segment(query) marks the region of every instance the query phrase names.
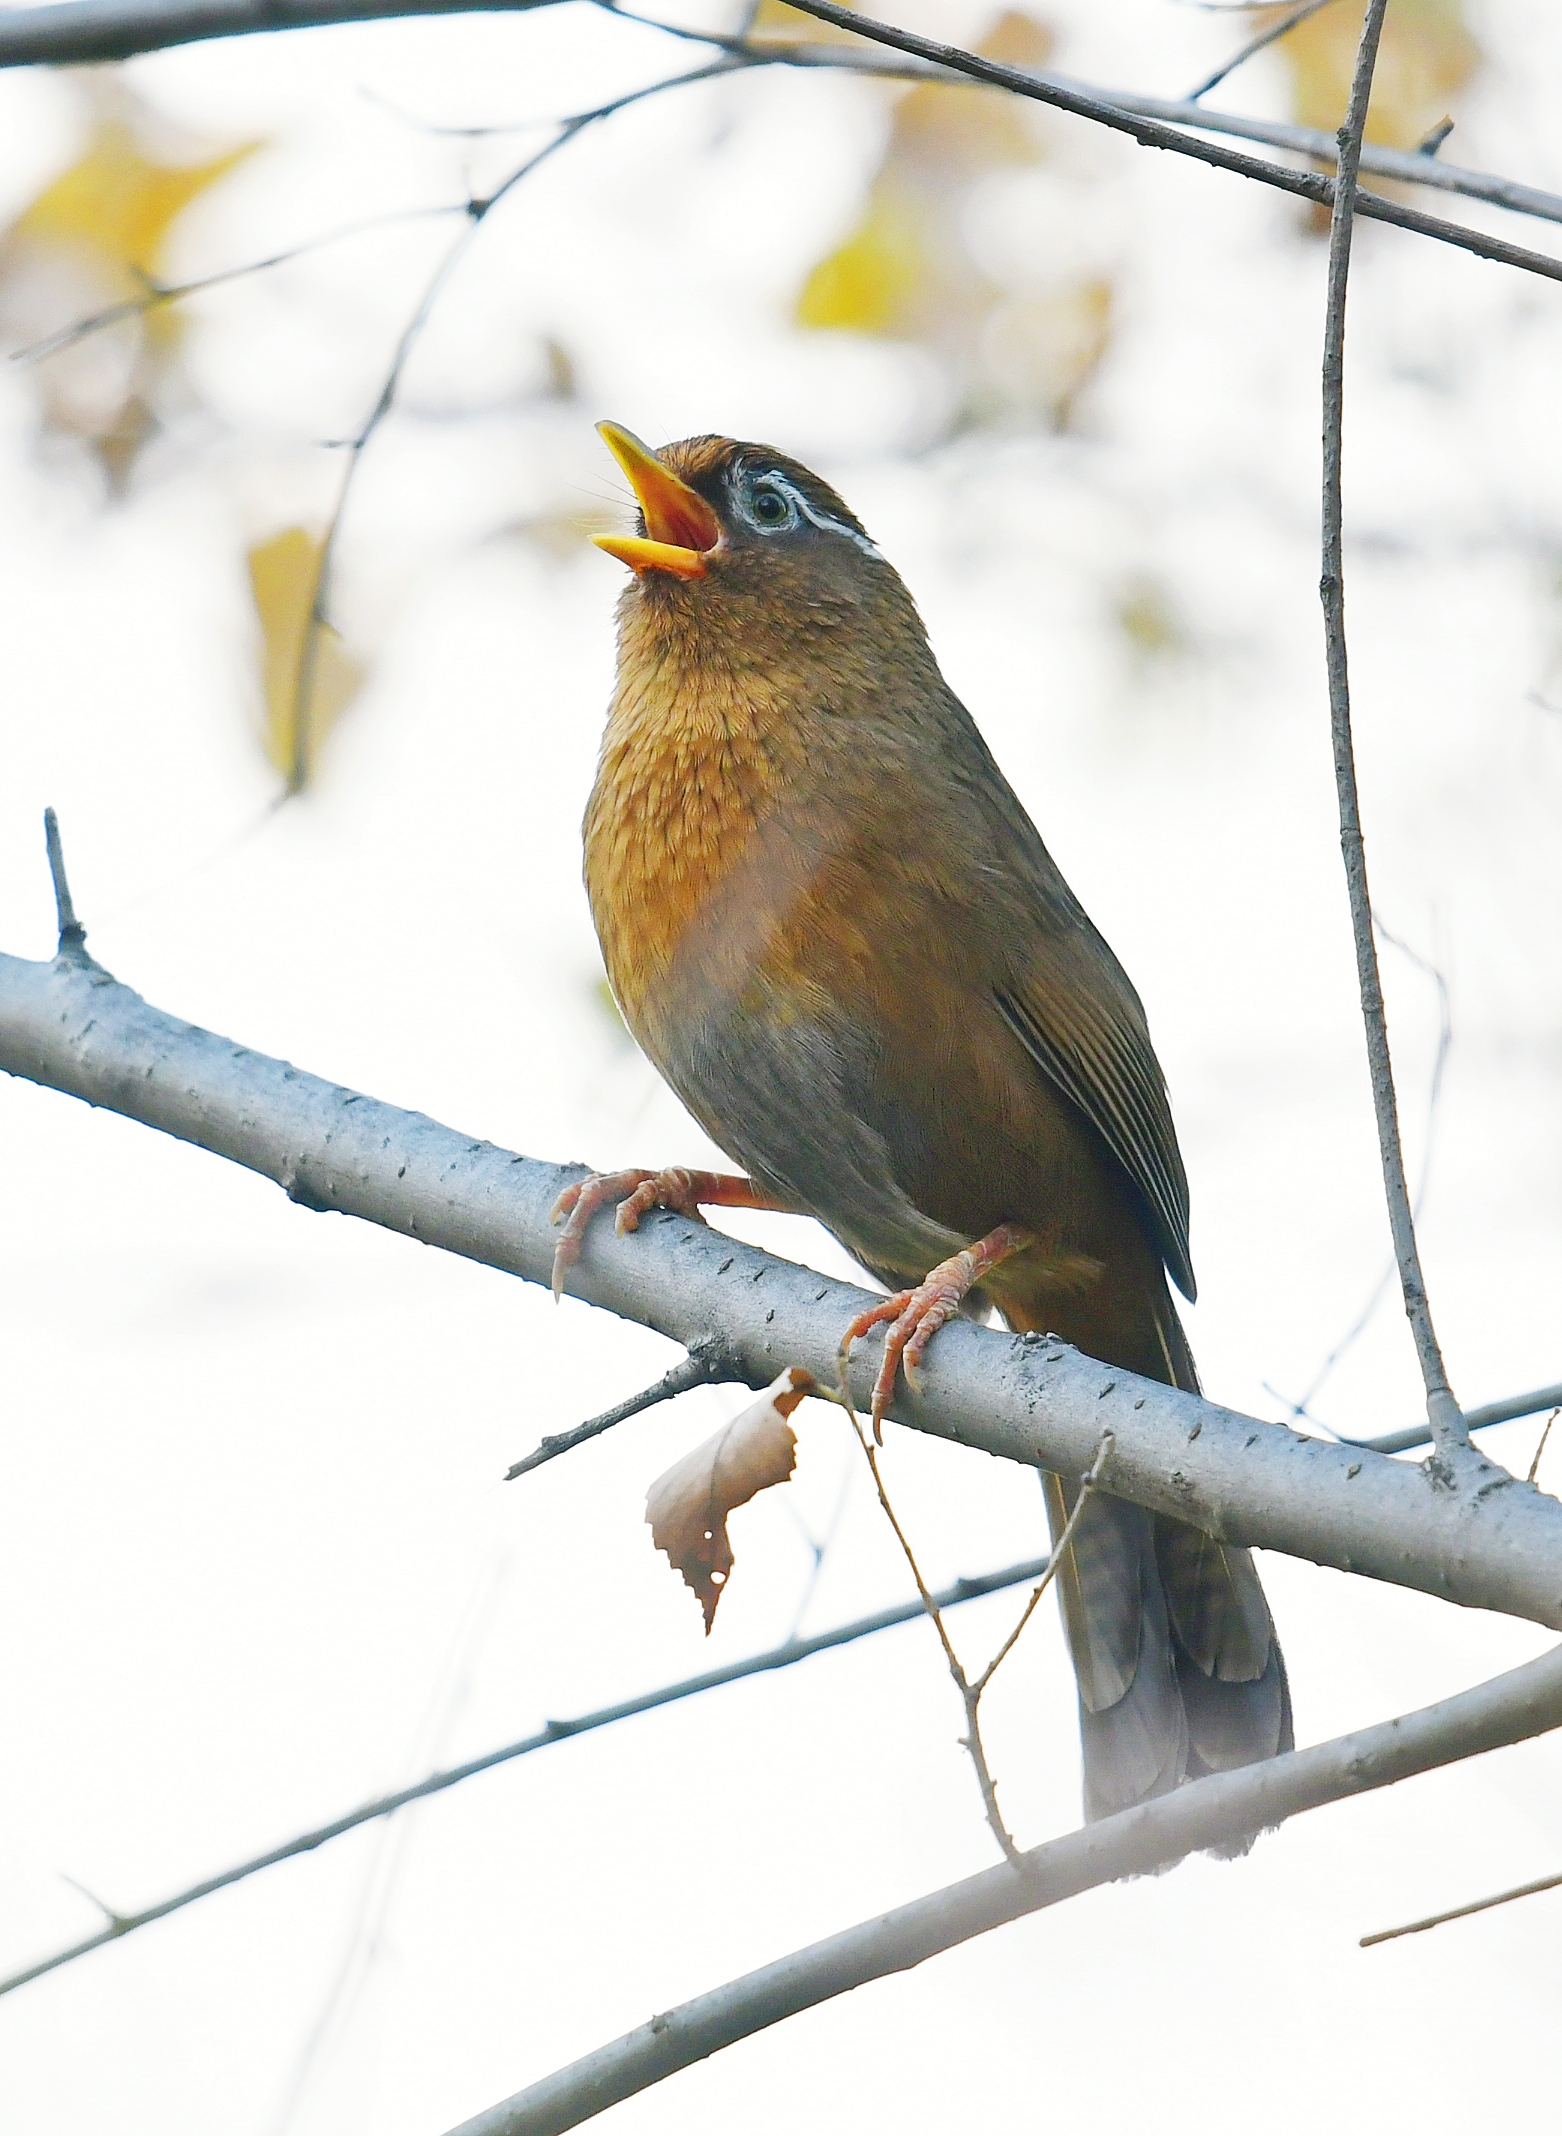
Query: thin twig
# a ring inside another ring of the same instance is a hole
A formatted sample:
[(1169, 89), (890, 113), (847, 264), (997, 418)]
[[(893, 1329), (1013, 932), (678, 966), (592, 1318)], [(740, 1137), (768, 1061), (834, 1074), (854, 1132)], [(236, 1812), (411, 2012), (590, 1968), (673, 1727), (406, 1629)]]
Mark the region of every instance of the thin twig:
[[(1439, 1018), (1438, 1041), (1428, 1093), (1422, 1162), (1411, 1206), (1414, 1223), (1421, 1224), (1430, 1183), (1444, 1077), (1453, 1037), (1450, 990), (1444, 972), (1389, 930), (1375, 911), (1372, 917), (1375, 932), (1433, 980), (1437, 992)], [(1367, 1300), (1344, 1335), (1333, 1344), (1302, 1395), (1293, 1400), (1265, 1382), (1265, 1389), (1285, 1404), (1293, 1418), (1304, 1418), (1332, 1432), (1332, 1427), (1312, 1415), (1312, 1404), (1336, 1368), (1372, 1321), (1382, 1299), (1397, 1274), (1396, 1264), (1391, 1252)], [(1475, 1428), (1467, 1417), (1467, 1428)]]
[(1284, 37), (1301, 23), (1331, 4), (1334, 0), (1302, 0), (1302, 4), (1294, 9), (1287, 17), (1263, 30), (1187, 94), (1187, 102), (1195, 103), (1257, 54)]
[(1323, 464), (1321, 596), (1324, 614), (1331, 731), (1340, 827), (1374, 1110), (1391, 1232), (1404, 1302), (1422, 1372), (1436, 1457), (1446, 1460), (1470, 1449), (1469, 1435), (1451, 1390), (1433, 1326), (1418, 1250), (1404, 1163), (1367, 875), (1353, 743), (1345, 620), (1342, 547), (1342, 453), (1344, 333), (1360, 149), (1387, 0), (1369, 0), (1357, 53), (1340, 154), (1330, 236), (1323, 360)]
[(974, 1686), (977, 1698), (985, 1691), (999, 1668), (1014, 1648), (1072, 1544), (1073, 1537), (1089, 1496), (1100, 1485), (1115, 1442), (1115, 1435), (1107, 1430), (1102, 1437), (1095, 1461), (1081, 1482), (1078, 1496), (1055, 1546), (1046, 1570), (1027, 1602), (1014, 1628)]
[(643, 86), (558, 122), (555, 136), (518, 165), (486, 198), (471, 200), (466, 206), (467, 222), (436, 269), (400, 335), (387, 372), (371, 410), (357, 432), (343, 442), (346, 458), (336, 500), (317, 558), (308, 616), (296, 667), (290, 721), (291, 748), (284, 786), (289, 796), (302, 792), (312, 770), (313, 687), (323, 633), (332, 628), (329, 616), (335, 560), (346, 510), (367, 447), (393, 408), (407, 365), (439, 298), (490, 213), (525, 180), (568, 143), (593, 126), (646, 99), (672, 89), (728, 74), (749, 64), (742, 59), (725, 56), (702, 67)]
[[(1129, 104), (1116, 104), (1086, 86), (1017, 69), (955, 46), (928, 39), (833, 4), (835, 0), (791, 0), (799, 11), (973, 80), (988, 83), (1129, 135), (1142, 145), (1184, 155), (1332, 209), (1336, 181), (1321, 174), (1296, 171), (1204, 141), (1146, 113), (1153, 100), (1136, 98)], [(1562, 259), (1516, 247), (1357, 188), (1353, 193), (1355, 212), (1456, 246), (1493, 261), (1515, 266), (1553, 280), (1562, 280)], [(1187, 124), (1213, 127), (1213, 118), (1190, 106)]]
[(965, 1712), (968, 1734), (959, 1740), (971, 1758), (988, 1824), (1007, 1860), (1017, 1862), (1020, 1852), (1001, 1815), (994, 1781), (982, 1741), (977, 1710), (979, 1702), (946, 1627), (938, 1601), (926, 1583), (912, 1545), (896, 1513), (885, 1486), (872, 1433), (864, 1429), (848, 1391), (844, 1372), (836, 1398), (845, 1411), (867, 1462), (879, 1502), (902, 1551), (924, 1608), (934, 1627)]
[[(1338, 157), (1338, 136), (1319, 129), (1208, 108), (1190, 99), (1168, 99), (1108, 87), (1051, 72), (1010, 70), (1015, 78), (1000, 84), (1015, 93), (1028, 93), (1038, 83), (1089, 97), (1110, 110), (1164, 121), (1172, 125), (1258, 141), (1332, 165)], [(697, 31), (634, 13), (607, 0), (594, 0), (605, 12), (678, 38), (710, 43), (760, 64), (852, 73), (915, 82), (958, 82), (962, 76), (950, 65), (929, 61), (900, 66), (858, 49), (797, 43), (752, 45), (745, 36)], [(1479, 199), (1514, 212), (1562, 223), (1562, 195), (1497, 175), (1439, 163), (1425, 143), (1410, 151), (1364, 142), (1359, 167), (1380, 176)], [(1424, 234), (1445, 238), (1459, 225), (1428, 226)], [(1453, 123), (1448, 120), (1427, 139), (1444, 140)], [(874, 26), (855, 18), (853, 25), (869, 35)], [(1373, 196), (1360, 196), (1358, 211), (1373, 212), (1364, 205)], [(1168, 141), (1142, 145), (1173, 146)]]
[(44, 814), (46, 848), (55, 897), (58, 935), (58, 955), (83, 955), (87, 932), (76, 916), (66, 871), (57, 815), (53, 807), (46, 807)]
[(687, 1355), (652, 1385), (612, 1406), (609, 1410), (564, 1433), (544, 1437), (534, 1451), (507, 1469), (504, 1480), (515, 1480), (649, 1408), (675, 1398), (692, 1389), (735, 1377), (718, 1338), (692, 1346)]
[[(1562, 1382), (1483, 1405), (1465, 1413), (1466, 1428), (1472, 1431), (1527, 1417), (1562, 1402)], [(1361, 1448), (1380, 1454), (1395, 1454), (1431, 1443), (1430, 1425), (1423, 1423), (1374, 1437), (1356, 1438), (1326, 1426), (1332, 1438), (1342, 1445)]]
[(1115, 1439), (1110, 1429), (1103, 1432), (1091, 1467), (1082, 1481), (1078, 1500), (1054, 1548), (1045, 1573), (1014, 1628), (984, 1672), (973, 1682), (953, 1645), (938, 1602), (925, 1581), (913, 1547), (894, 1508), (882, 1475), (874, 1435), (864, 1428), (848, 1389), (843, 1357), (841, 1384), (836, 1390), (821, 1386), (816, 1390), (843, 1408), (866, 1459), (880, 1504), (901, 1549), (941, 1645), (951, 1676), (962, 1701), (968, 1733), (959, 1740), (971, 1758), (989, 1827), (1009, 1863), (1018, 1864), (1021, 1853), (1001, 1814), (994, 1779), (981, 1735), (979, 1714), (980, 1700), (1000, 1665), (1013, 1649), (1069, 1547), (1083, 1507), (1099, 1481)]
[(466, 202), (394, 211), (357, 222), (270, 255), (179, 284), (164, 285), (147, 279), (135, 297), (120, 300), (49, 334), (9, 355), (6, 360), (17, 367), (37, 363), (125, 320), (180, 301), (207, 290), (297, 260), (326, 247), (370, 231), (469, 212)]
[(1394, 1928), (1364, 1936), (1359, 1939), (1359, 1947), (1364, 1948), (1409, 1935), (1432, 1929), (1451, 1921), (1463, 1918), (1533, 1895), (1562, 1886), (1562, 1873), (1530, 1882), (1510, 1890)]
[(1562, 1405), (1553, 1408), (1546, 1422), (1526, 1479), (1531, 1485), (1536, 1483), (1539, 1467), (1552, 1429), (1562, 1411)]
[(1294, 1815), (1562, 1725), (1562, 1649), (1536, 1662), (1431, 1708), (1316, 1746), (1198, 1780), (1027, 1852), (1018, 1869), (1005, 1863), (832, 1935), (671, 2009), (466, 2121), (449, 2136), (558, 2136), (711, 2054), (866, 1983), (904, 1971), (993, 1928), (1126, 1876), (1139, 1875)]
[(125, 1932), (129, 1917), (120, 1914), (92, 1890), (78, 1879), (64, 1872), (59, 1872), (60, 1880), (86, 1898), (104, 1917), (109, 1926), (110, 1932), (117, 1935)]
[[(22, 65), (70, 65), (111, 60), (211, 38), (280, 32), (325, 24), (471, 12), (473, 0), (66, 0), (62, 3), (0, 12), (0, 68)], [(1100, 88), (1053, 75), (1052, 82), (1090, 94), (1120, 113), (1136, 113), (1256, 140), (1332, 162), (1335, 148), (1330, 136), (1314, 129), (1229, 113), (1208, 112), (1188, 102)], [(1493, 175), (1439, 166), (1431, 156), (1370, 145), (1363, 152), (1362, 167), (1383, 175), (1491, 201), (1514, 211), (1562, 221), (1562, 197)], [(763, 63), (810, 66), (923, 79), (927, 71), (891, 68), (850, 50), (767, 49)], [(488, 12), (519, 13), (552, 4), (554, 0), (489, 0)], [(1424, 234), (1444, 237), (1457, 226), (1429, 227)], [(648, 20), (608, 5), (605, 10), (636, 20)], [(1365, 197), (1358, 203), (1360, 212), (1373, 212)]]
[[(1041, 97), (1109, 125), (1131, 115), (1252, 139), (1328, 162), (1338, 153), (1335, 138), (1314, 129), (1206, 109), (1190, 99), (1170, 100), (1098, 88), (1063, 77), (1031, 76), (995, 67), (982, 77), (1010, 76), (993, 84), (1019, 94), (1039, 95), (1048, 84), (1074, 97)], [(952, 63), (895, 64), (865, 52), (828, 46), (754, 44), (745, 37), (693, 30), (596, 0), (604, 12), (673, 37), (714, 46), (740, 66), (843, 72), (899, 80), (957, 83), (964, 77)], [(409, 210), (373, 218), (275, 255), (175, 286), (150, 283), (135, 296), (109, 305), (11, 355), (10, 362), (38, 361), (114, 325), (226, 282), (292, 260), (365, 229), (473, 211), (471, 202)], [(1369, 144), (1363, 147), (1360, 166), (1391, 178), (1462, 194), (1520, 213), (1562, 222), (1562, 196), (1497, 176), (1439, 164), (1426, 144), (1412, 153)], [(1359, 192), (1356, 210), (1518, 268), (1562, 279), (1562, 267), (1547, 256), (1507, 245)], [(1327, 207), (1333, 197), (1329, 181), (1246, 158), (1200, 158), (1290, 191)], [(1180, 132), (1151, 140), (1141, 128), (1125, 125), (1143, 144), (1199, 155), (1198, 145)], [(540, 123), (532, 119), (512, 126), (426, 129), (467, 136), (515, 131)], [(443, 11), (432, 4), (424, 8), (391, 6), (364, 11), (376, 15)], [(72, 14), (71, 0), (46, 10), (51, 18)], [(17, 19), (14, 15), (0, 22), (0, 42)], [(853, 24), (868, 36), (876, 26), (859, 20)], [(1096, 100), (1087, 110), (1079, 97)], [(1444, 139), (1450, 121), (1435, 136)]]
[[(75, 1884), (107, 1917), (111, 1926), (1, 1981), (0, 1996), (276, 1864), (314, 1850), (368, 1822), (390, 1816), (408, 1804), (450, 1790), (478, 1774), (563, 1741), (754, 1676), (787, 1668), (811, 1657), (924, 1617), (927, 1605), (921, 1598), (850, 1621), (806, 1638), (792, 1638), (769, 1650), (571, 1719), (550, 1721), (538, 1732), (374, 1800), (137, 1913), (118, 1915), (84, 1887)], [(1021, 1584), (1046, 1571), (1049, 1559), (1041, 1558), (958, 1581), (932, 1598), (941, 1611)]]
[[(1184, 99), (1169, 99), (1101, 86), (1074, 77), (1038, 73), (1033, 79), (1094, 97), (1118, 112), (1161, 120), (1171, 125), (1255, 141), (1332, 166), (1338, 159), (1338, 136), (1316, 128), (1215, 109)], [(1519, 214), (1562, 223), (1562, 195), (1494, 174), (1442, 163), (1424, 145), (1410, 151), (1364, 142), (1359, 168), (1384, 178), (1477, 199)], [(898, 66), (839, 46), (784, 47), (785, 64), (914, 81), (951, 82), (961, 78), (949, 68), (932, 64)], [(1459, 225), (1429, 222), (1405, 225), (1442, 241), (1459, 243)], [(1359, 195), (1358, 212), (1376, 214), (1375, 195)]]

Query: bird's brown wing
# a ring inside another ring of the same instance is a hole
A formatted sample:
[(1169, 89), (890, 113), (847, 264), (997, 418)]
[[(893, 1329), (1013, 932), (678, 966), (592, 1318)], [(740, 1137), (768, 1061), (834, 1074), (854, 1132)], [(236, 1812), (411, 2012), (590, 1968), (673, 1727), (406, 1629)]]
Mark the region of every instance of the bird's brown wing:
[[(1096, 936), (1089, 987), (1047, 943), (1022, 982), (998, 989), (995, 996), (1001, 1014), (1047, 1080), (1084, 1114), (1133, 1183), (1144, 1202), (1154, 1240), (1178, 1288), (1191, 1300), (1197, 1293), (1190, 1257), (1188, 1188), (1161, 1072), (1152, 1050), (1139, 1001), (1103, 940)], [(1108, 965), (1120, 986), (1106, 985)]]
[(1152, 1237), (1177, 1287), (1191, 1300), (1197, 1295), (1189, 1248), (1189, 1192), (1164, 1083), (1137, 991), (1067, 884), (964, 708), (950, 698), (941, 737), (970, 806), (982, 820), (989, 870), (989, 914), (1003, 943), (992, 990), (1001, 1014), (1047, 1081), (1084, 1115), (1127, 1176), (1142, 1201)]

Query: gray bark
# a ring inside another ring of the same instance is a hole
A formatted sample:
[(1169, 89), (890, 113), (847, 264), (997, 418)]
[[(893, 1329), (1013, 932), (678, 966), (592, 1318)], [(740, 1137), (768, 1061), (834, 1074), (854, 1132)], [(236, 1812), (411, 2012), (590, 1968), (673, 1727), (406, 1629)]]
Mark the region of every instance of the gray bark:
[[(1562, 1629), (1562, 1504), (1471, 1453), (1461, 1461), (1413, 1464), (1314, 1439), (1100, 1364), (1051, 1339), (1018, 1338), (958, 1321), (937, 1337), (917, 1396), (901, 1387), (891, 1414), (902, 1424), (1017, 1462), (1079, 1476), (1090, 1466), (1105, 1426), (1117, 1437), (1108, 1486), (1120, 1495), (1194, 1523), (1222, 1540), (1267, 1548)], [(559, 1191), (585, 1168), (536, 1162), (328, 1082), (174, 1018), (145, 1002), (79, 951), (43, 964), (0, 955), (0, 1068), (123, 1114), (270, 1177), (304, 1208), (349, 1214), (541, 1284), (548, 1281), (555, 1238), (549, 1212)], [(566, 1287), (585, 1300), (720, 1357), (721, 1375), (757, 1388), (794, 1363), (833, 1383), (839, 1335), (866, 1293), (740, 1243), (695, 1221), (662, 1212), (624, 1239), (600, 1216)], [(875, 1338), (854, 1353), (851, 1387), (864, 1404), (878, 1350)]]
[(1188, 1851), (1562, 1725), (1562, 1648), (1519, 1669), (1426, 1709), (1254, 1766), (1206, 1778), (1037, 1848), (1011, 1865), (992, 1868), (794, 1953), (669, 2011), (461, 2124), (450, 2136), (558, 2136), (620, 2101), (774, 2023), (874, 1979), (907, 1969), (978, 1934), (1117, 1878), (1153, 1870)]

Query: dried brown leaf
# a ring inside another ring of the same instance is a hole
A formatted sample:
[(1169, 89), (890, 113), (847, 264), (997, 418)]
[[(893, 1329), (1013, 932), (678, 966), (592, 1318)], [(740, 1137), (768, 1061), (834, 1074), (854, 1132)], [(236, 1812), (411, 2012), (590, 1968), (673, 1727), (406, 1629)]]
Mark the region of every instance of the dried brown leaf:
[(795, 1467), (796, 1436), (786, 1419), (816, 1385), (811, 1376), (799, 1368), (789, 1368), (733, 1420), (662, 1474), (647, 1491), (647, 1519), (654, 1542), (701, 1601), (707, 1635), (734, 1561), (726, 1527), (728, 1515), (762, 1490), (788, 1481)]

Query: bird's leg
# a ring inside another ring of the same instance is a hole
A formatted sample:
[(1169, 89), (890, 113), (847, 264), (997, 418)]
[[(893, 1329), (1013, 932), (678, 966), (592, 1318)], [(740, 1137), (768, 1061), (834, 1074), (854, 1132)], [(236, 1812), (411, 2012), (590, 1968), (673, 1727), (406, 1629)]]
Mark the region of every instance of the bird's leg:
[(660, 1206), (700, 1220), (701, 1205), (776, 1210), (786, 1208), (748, 1177), (675, 1167), (656, 1171), (637, 1169), (590, 1175), (562, 1191), (551, 1213), (554, 1224), (566, 1219), (551, 1268), (554, 1297), (559, 1298), (567, 1269), (579, 1258), (582, 1240), (593, 1215), (606, 1204), (617, 1202), (616, 1231), (621, 1236), (637, 1229), (641, 1216)]
[(915, 1375), (931, 1338), (959, 1312), (963, 1300), (997, 1265), (1035, 1243), (1035, 1234), (1020, 1224), (1005, 1223), (965, 1249), (936, 1265), (916, 1288), (899, 1291), (863, 1311), (846, 1329), (841, 1348), (843, 1387), (850, 1346), (878, 1323), (893, 1322), (884, 1341), (882, 1361), (872, 1390), (871, 1411), (875, 1441), (882, 1444), (882, 1422), (894, 1390), (898, 1370), (903, 1364), (908, 1384), (915, 1386)]

